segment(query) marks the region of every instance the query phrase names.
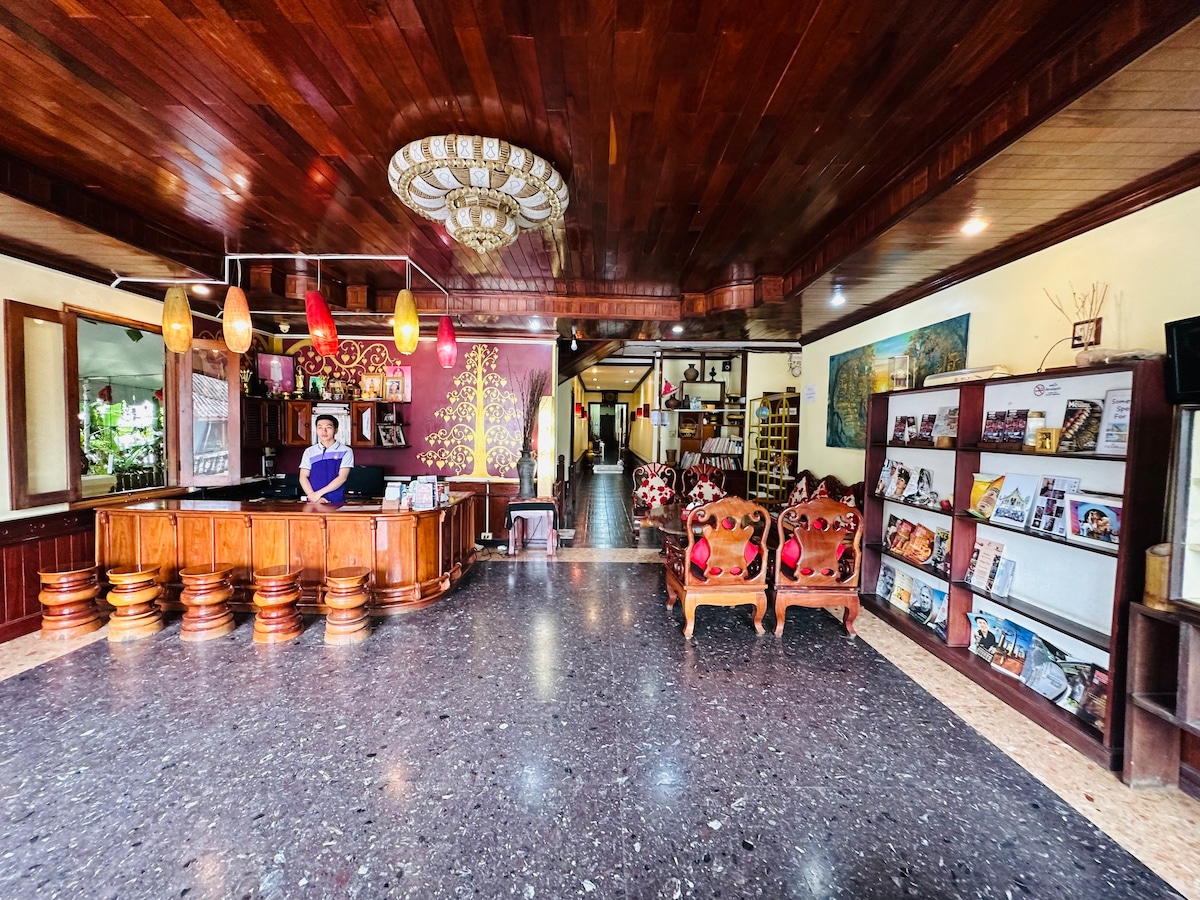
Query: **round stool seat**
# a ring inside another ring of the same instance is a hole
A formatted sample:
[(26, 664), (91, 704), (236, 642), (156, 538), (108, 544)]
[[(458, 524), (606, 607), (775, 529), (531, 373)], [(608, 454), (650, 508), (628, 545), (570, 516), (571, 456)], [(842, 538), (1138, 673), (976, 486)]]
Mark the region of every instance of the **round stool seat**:
[(106, 574), (111, 587), (107, 600), (115, 609), (110, 618), (108, 640), (113, 643), (143, 639), (163, 629), (162, 612), (156, 602), (163, 591), (157, 580), (160, 570), (158, 566), (149, 567), (128, 566), (109, 569)]
[(77, 637), (100, 629), (103, 625), (96, 601), (101, 589), (98, 577), (99, 568), (96, 564), (76, 563), (52, 567), (39, 571), (41, 586), (38, 597), (43, 609), (40, 638), (58, 640)]
[(367, 583), (372, 572), (368, 567), (352, 566), (331, 570), (326, 577), (325, 605), (330, 608), (326, 618), (325, 643), (338, 645), (362, 642), (369, 636), (369, 617), (366, 611), (369, 594)]
[(259, 643), (279, 643), (295, 640), (303, 631), (303, 623), (297, 607), (301, 594), (299, 583), (300, 571), (287, 566), (276, 566), (254, 571), (255, 589), (253, 601), (257, 609), (254, 624), (254, 642)]
[(183, 586), (179, 601), (185, 606), (179, 639), (190, 642), (201, 642), (221, 637), (234, 631), (236, 626), (233, 615), (228, 602), (235, 592), (230, 581), (234, 567), (229, 564), (220, 563), (213, 565), (200, 565), (183, 568), (179, 573)]

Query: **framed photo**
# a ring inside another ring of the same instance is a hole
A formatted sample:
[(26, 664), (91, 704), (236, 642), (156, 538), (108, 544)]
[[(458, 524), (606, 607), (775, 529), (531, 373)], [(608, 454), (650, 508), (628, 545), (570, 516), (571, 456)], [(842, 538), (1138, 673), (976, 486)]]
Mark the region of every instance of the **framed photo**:
[(258, 353), (256, 363), (256, 373), (265, 390), (270, 394), (280, 394), (290, 392), (294, 389), (295, 379), (295, 361), (292, 356), (276, 354)]
[(411, 366), (389, 366), (385, 366), (383, 385), (383, 399), (390, 402), (411, 402), (412, 387)]
[(1101, 547), (1110, 548), (1115, 552), (1119, 546), (1123, 512), (1122, 498), (1114, 496), (1089, 494), (1068, 494), (1065, 498), (1067, 509), (1067, 537), (1069, 541)]
[(383, 377), (381, 373), (363, 374), (360, 380), (360, 385), (361, 399), (367, 400), (374, 399), (379, 399), (383, 397)]
[(322, 396), (325, 388), (325, 380), (320, 376), (315, 375), (309, 377), (309, 395), (318, 399)]
[(378, 425), (379, 445), (383, 447), (396, 447), (395, 427), (391, 425)]

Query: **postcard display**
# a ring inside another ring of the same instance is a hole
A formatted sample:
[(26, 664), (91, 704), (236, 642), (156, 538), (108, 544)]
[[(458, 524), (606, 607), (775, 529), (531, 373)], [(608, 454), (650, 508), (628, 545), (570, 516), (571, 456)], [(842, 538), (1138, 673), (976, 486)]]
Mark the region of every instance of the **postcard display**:
[[(1161, 540), (1171, 413), (1164, 399), (1161, 360), (1128, 364), (1052, 370), (1039, 374), (872, 395), (868, 410), (863, 601), (884, 619), (1074, 747), (1108, 768), (1121, 767), (1125, 703), (1125, 643), (1130, 603), (1141, 596), (1145, 549)], [(1071, 439), (1053, 453), (1037, 436), (1066, 433)]]

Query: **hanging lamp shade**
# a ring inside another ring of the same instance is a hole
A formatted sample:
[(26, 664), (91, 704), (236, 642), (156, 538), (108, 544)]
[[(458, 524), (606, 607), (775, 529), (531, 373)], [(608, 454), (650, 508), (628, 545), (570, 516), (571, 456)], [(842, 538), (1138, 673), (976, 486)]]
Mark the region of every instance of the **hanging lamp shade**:
[(320, 356), (324, 357), (334, 355), (338, 348), (338, 337), (335, 324), (328, 306), (320, 292), (313, 290), (305, 293), (306, 314), (308, 329), (313, 347)]
[(398, 292), (395, 308), (393, 330), (394, 340), (398, 350), (402, 354), (411, 354), (417, 349), (419, 334), (419, 321), (414, 296), (411, 290), (405, 289)]
[(168, 288), (164, 300), (162, 327), (163, 340), (168, 350), (175, 353), (185, 353), (191, 350), (193, 333), (192, 316), (185, 289), (181, 286), (175, 285)]
[(457, 350), (456, 335), (453, 323), (450, 316), (443, 316), (440, 320), (437, 339), (436, 352), (439, 363), (443, 368), (451, 368), (455, 365), (457, 358)]
[(223, 336), (229, 350), (240, 354), (244, 353), (250, 348), (252, 341), (252, 323), (247, 298), (242, 288), (236, 286), (229, 288), (226, 296), (223, 313)]

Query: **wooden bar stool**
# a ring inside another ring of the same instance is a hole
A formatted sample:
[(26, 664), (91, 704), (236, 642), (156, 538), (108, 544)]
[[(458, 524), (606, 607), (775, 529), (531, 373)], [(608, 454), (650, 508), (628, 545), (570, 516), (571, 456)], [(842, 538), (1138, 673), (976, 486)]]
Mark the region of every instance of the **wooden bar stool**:
[(157, 580), (160, 568), (156, 566), (145, 568), (131, 566), (108, 569), (107, 576), (111, 589), (106, 600), (115, 608), (109, 622), (108, 641), (119, 642), (138, 640), (158, 632), (163, 629), (162, 613), (156, 601), (163, 591)]
[(329, 644), (349, 644), (361, 642), (369, 637), (369, 617), (366, 610), (369, 593), (367, 583), (371, 573), (367, 567), (345, 567), (332, 570), (327, 574), (325, 604), (331, 609), (327, 615), (324, 641)]
[(40, 633), (41, 638), (57, 640), (74, 638), (100, 629), (103, 625), (96, 601), (100, 591), (97, 565), (85, 565), (75, 564), (69, 567), (39, 571), (41, 587), (37, 598), (44, 608)]
[(297, 607), (301, 594), (299, 583), (300, 572), (287, 566), (274, 566), (254, 572), (255, 588), (253, 601), (257, 609), (254, 624), (254, 643), (280, 643), (290, 641), (300, 636), (303, 630), (303, 623)]
[(230, 633), (236, 628), (233, 614), (228, 603), (234, 592), (230, 579), (234, 568), (227, 564), (217, 564), (212, 566), (204, 565), (193, 566), (180, 570), (180, 578), (183, 584), (180, 601), (185, 607), (179, 638), (184, 641), (199, 642), (215, 639)]

